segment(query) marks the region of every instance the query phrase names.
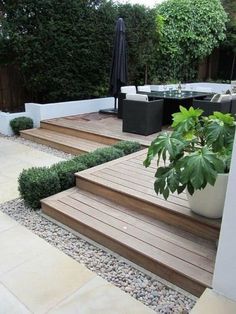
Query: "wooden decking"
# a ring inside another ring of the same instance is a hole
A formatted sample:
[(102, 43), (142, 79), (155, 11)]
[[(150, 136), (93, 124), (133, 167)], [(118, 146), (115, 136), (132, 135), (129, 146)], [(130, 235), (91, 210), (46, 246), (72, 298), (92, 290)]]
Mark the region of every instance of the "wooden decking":
[(54, 119), (42, 121), (39, 129), (34, 129), (21, 131), (21, 136), (27, 139), (73, 154), (78, 154), (92, 151), (100, 147), (113, 144), (121, 140), (128, 140), (137, 141), (144, 146), (149, 146), (150, 142), (155, 138), (157, 134), (146, 136), (122, 132), (122, 121), (116, 117), (97, 113), (92, 113), (90, 114), (86, 114)]
[(166, 200), (160, 195), (157, 196), (153, 188), (155, 169), (154, 162), (150, 168), (145, 168), (142, 164), (148, 150), (142, 150), (142, 151), (125, 157), (76, 174), (77, 180), (77, 186), (82, 189), (89, 191), (93, 190), (95, 194), (103, 196), (104, 194), (109, 199), (115, 201), (124, 206), (128, 206), (138, 211), (156, 219), (162, 220), (170, 224), (177, 225), (182, 229), (212, 240), (217, 239), (219, 235), (220, 224), (218, 220), (207, 219), (195, 214), (190, 210), (185, 192), (179, 195), (173, 194)]
[(22, 131), (21, 135), (25, 138), (31, 140), (35, 141), (41, 144), (47, 145), (65, 152), (77, 155), (81, 153), (94, 151), (95, 149), (107, 146), (107, 145), (92, 141), (81, 138), (78, 138), (70, 135), (41, 128), (39, 129), (35, 129)]
[(198, 296), (203, 292), (205, 288), (211, 286), (215, 257), (215, 240), (218, 236), (220, 227), (220, 221), (209, 220), (194, 214), (189, 209), (185, 194), (177, 195), (171, 195), (168, 201), (156, 195), (153, 189), (155, 166), (146, 169), (142, 164), (146, 154), (146, 149), (133, 154), (81, 172), (76, 174), (77, 182), (76, 187), (48, 198), (42, 201), (42, 210), (46, 214), (75, 230), (85, 235), (149, 270)]

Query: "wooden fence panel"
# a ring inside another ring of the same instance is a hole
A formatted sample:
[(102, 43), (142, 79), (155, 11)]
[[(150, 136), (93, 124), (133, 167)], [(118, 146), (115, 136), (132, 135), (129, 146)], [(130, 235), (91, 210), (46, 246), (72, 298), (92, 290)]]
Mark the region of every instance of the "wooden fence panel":
[(17, 67), (9, 65), (5, 66), (1, 66), (0, 69), (0, 111), (10, 112), (14, 112), (21, 111), (24, 109), (25, 95), (26, 97), (25, 92), (23, 86), (23, 80)]

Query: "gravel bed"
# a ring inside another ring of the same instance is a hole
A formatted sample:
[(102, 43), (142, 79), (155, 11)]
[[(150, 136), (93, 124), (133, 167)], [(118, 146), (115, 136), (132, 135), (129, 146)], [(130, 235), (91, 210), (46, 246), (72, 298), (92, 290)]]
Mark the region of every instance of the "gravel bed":
[[(40, 212), (36, 212), (26, 207), (21, 199), (16, 199), (0, 205), (0, 211), (5, 213), (48, 242), (90, 269), (95, 272), (100, 276), (131, 295), (158, 313), (167, 314), (187, 314), (195, 304), (196, 298), (186, 292), (165, 283), (165, 281), (152, 274), (144, 272), (133, 266), (133, 264), (125, 260), (117, 254), (113, 254), (108, 250), (100, 246), (88, 241), (57, 225), (42, 216)], [(5, 136), (0, 134), (0, 136), (12, 141), (19, 143), (64, 159), (70, 159), (73, 155), (15, 136)]]
[(111, 252), (85, 240), (65, 229), (57, 225), (43, 217), (40, 212), (33, 211), (26, 207), (21, 199), (16, 199), (0, 205), (0, 210), (7, 214), (20, 223), (45, 240), (82, 264), (116, 286), (120, 288), (151, 308), (158, 313), (173, 314), (184, 314), (188, 313), (194, 305), (196, 298), (176, 288), (176, 290), (162, 282), (157, 276), (144, 273), (122, 258), (116, 255), (111, 254)]

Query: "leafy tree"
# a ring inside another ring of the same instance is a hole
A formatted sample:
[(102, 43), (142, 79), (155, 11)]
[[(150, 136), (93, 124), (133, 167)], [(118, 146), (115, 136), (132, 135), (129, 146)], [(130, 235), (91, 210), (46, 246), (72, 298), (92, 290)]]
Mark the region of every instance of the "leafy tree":
[(167, 0), (157, 7), (158, 19), (158, 24), (163, 26), (160, 30), (160, 42), (158, 51), (159, 65), (159, 78), (163, 80), (169, 80), (173, 79), (184, 80), (190, 80), (194, 78), (196, 74), (196, 70), (200, 60), (209, 55), (219, 44), (225, 37), (225, 25), (227, 20), (227, 16), (219, 0)]

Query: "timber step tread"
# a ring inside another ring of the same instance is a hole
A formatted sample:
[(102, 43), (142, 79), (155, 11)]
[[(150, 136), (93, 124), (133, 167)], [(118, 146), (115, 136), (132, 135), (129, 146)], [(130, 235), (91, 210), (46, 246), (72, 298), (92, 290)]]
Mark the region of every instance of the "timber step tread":
[(180, 230), (167, 224), (136, 212), (105, 198), (77, 188), (73, 188), (43, 200), (42, 201), (42, 209), (45, 214), (63, 223), (98, 242), (148, 269), (197, 295), (199, 295), (205, 288), (211, 286), (215, 257), (215, 247), (213, 241), (209, 241)]
[[(128, 140), (139, 141), (140, 144), (144, 146), (149, 146), (151, 142), (156, 136), (156, 135), (147, 136), (147, 137), (136, 134), (129, 133), (123, 132), (118, 129), (114, 129), (114, 122), (113, 125), (113, 130), (111, 130), (111, 127), (107, 127), (104, 125), (100, 125), (93, 121), (93, 124), (79, 122), (78, 124), (76, 120), (63, 119), (57, 118), (56, 119), (44, 120), (40, 123), (41, 127), (45, 129), (57, 130), (58, 132), (63, 129), (67, 131), (69, 135), (71, 131), (73, 135), (77, 132), (79, 137), (84, 136), (95, 136), (99, 137), (100, 136), (109, 139), (114, 142), (122, 140)], [(81, 134), (84, 133), (84, 135)]]
[(220, 220), (208, 219), (193, 213), (189, 207), (186, 195), (185, 193), (178, 194), (171, 194), (167, 201), (160, 195), (157, 196), (153, 188), (154, 176), (156, 170), (154, 165), (149, 168), (145, 168), (142, 164), (147, 152), (146, 149), (133, 154), (129, 155), (96, 167), (82, 171), (76, 174), (77, 180), (77, 186), (88, 191), (101, 195), (106, 195), (106, 197), (121, 203), (126, 206), (133, 206), (135, 210), (143, 211), (155, 218), (166, 221), (173, 219), (173, 224), (178, 225), (184, 228), (190, 228), (184, 230), (192, 231), (197, 234), (201, 235), (201, 232), (205, 232), (207, 238), (213, 239), (217, 239), (220, 228)]
[(42, 142), (48, 143), (49, 145), (53, 146), (57, 146), (56, 148), (62, 147), (67, 148), (73, 153), (74, 152), (89, 152), (93, 151), (98, 148), (104, 147), (108, 146), (107, 145), (80, 138), (57, 132), (50, 130), (40, 128), (38, 129), (33, 129), (21, 131), (21, 136), (26, 137), (24, 138), (31, 139), (37, 141), (37, 139)]

